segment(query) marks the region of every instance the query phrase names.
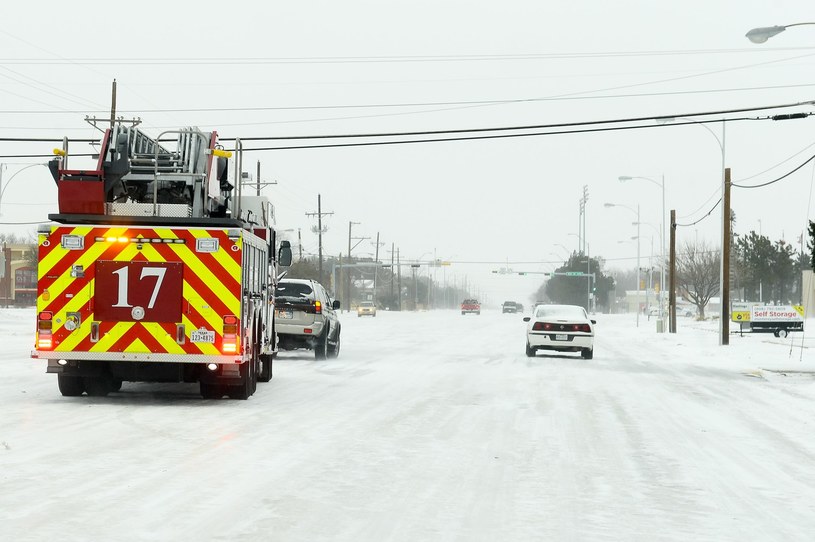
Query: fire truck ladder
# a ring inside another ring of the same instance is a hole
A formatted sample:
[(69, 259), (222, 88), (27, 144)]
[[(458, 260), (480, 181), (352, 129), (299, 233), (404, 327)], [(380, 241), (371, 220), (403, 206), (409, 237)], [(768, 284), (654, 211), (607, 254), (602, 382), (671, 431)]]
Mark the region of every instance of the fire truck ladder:
[[(122, 182), (130, 188), (141, 184), (141, 189), (127, 190), (136, 197), (126, 204), (114, 204), (114, 208), (127, 206), (128, 210), (121, 209), (123, 213), (133, 212), (136, 206), (152, 206), (152, 213), (145, 208), (135, 214), (151, 214), (158, 217), (170, 212), (174, 216), (204, 216), (206, 197), (206, 183), (207, 151), (211, 134), (202, 132), (195, 128), (164, 132), (154, 139), (141, 132), (137, 127), (117, 125), (111, 138), (112, 142), (126, 142), (126, 151), (121, 144), (116, 144), (115, 148), (126, 153), (128, 161), (127, 173), (122, 176)], [(172, 151), (159, 143), (162, 137), (168, 134), (176, 134), (176, 148)]]

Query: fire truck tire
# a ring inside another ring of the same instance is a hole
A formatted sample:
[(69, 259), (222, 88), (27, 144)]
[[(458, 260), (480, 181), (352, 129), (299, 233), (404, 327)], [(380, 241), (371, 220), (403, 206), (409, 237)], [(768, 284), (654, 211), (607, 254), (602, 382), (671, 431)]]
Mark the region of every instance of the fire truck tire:
[(106, 397), (113, 389), (113, 383), (111, 378), (106, 376), (96, 376), (92, 377), (83, 377), (85, 390), (88, 396), (97, 397)]
[(256, 389), (258, 379), (256, 369), (257, 361), (257, 357), (253, 355), (253, 359), (241, 365), (240, 372), (242, 380), (241, 384), (229, 386), (228, 391), (229, 398), (240, 400), (247, 400), (253, 394)]
[(116, 392), (120, 391), (123, 384), (123, 381), (118, 379), (113, 379), (111, 382), (111, 390), (112, 392)]
[(265, 354), (260, 356), (260, 369), (258, 375), (258, 382), (269, 382), (273, 377), (273, 355), (269, 354)]
[(59, 374), (57, 377), (59, 390), (63, 396), (70, 397), (81, 396), (85, 390), (85, 386), (82, 377), (72, 376), (68, 376)]
[(314, 347), (315, 356), (315, 360), (325, 360), (328, 356), (328, 339), (329, 331), (328, 326), (320, 338), (319, 337)]
[(215, 383), (208, 383), (200, 382), (200, 393), (204, 399), (220, 399), (224, 395), (224, 391), (223, 387), (219, 384)]

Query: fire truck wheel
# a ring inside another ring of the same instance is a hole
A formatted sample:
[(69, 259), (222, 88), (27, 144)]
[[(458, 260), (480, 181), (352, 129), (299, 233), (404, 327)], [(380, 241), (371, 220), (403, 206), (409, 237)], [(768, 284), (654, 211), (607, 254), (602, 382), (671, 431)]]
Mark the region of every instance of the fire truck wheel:
[(63, 374), (57, 375), (59, 389), (62, 395), (72, 397), (77, 396), (81, 396), (85, 390), (84, 380), (80, 377), (61, 375)]
[(321, 337), (319, 337), (314, 347), (315, 356), (315, 360), (325, 360), (328, 356), (328, 338), (329, 330), (327, 327)]
[(86, 393), (90, 396), (97, 397), (103, 397), (108, 395), (113, 389), (112, 379), (110, 377), (102, 376), (98, 376), (94, 377), (84, 377), (84, 385)]
[(204, 399), (220, 399), (224, 394), (223, 387), (219, 384), (208, 383), (200, 382), (200, 393)]
[(257, 383), (257, 374), (256, 369), (257, 357), (254, 355), (252, 360), (246, 362), (240, 366), (240, 371), (242, 382), (237, 385), (229, 386), (228, 391), (229, 398), (240, 400), (247, 400), (255, 391)]
[(258, 382), (269, 382), (273, 377), (273, 355), (266, 354), (260, 356), (260, 362), (261, 366), (258, 375)]

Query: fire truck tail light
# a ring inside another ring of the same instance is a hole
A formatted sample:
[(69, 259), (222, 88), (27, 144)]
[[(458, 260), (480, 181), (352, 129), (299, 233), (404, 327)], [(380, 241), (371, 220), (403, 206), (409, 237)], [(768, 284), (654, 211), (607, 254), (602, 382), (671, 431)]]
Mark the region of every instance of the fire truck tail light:
[(53, 339), (52, 335), (53, 321), (53, 313), (49, 311), (43, 311), (38, 314), (37, 333), (37, 348), (41, 350), (49, 350), (53, 348)]
[(238, 320), (237, 316), (231, 315), (227, 315), (223, 317), (223, 333), (222, 352), (225, 354), (237, 353)]

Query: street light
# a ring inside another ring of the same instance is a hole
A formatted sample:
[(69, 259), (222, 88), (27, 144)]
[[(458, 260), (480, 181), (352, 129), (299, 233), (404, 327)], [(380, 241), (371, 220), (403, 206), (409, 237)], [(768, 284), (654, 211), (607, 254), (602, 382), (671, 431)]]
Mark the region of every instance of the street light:
[(605, 203), (604, 207), (610, 208), (611, 207), (621, 207), (629, 210), (635, 213), (637, 218), (636, 222), (637, 228), (637, 236), (636, 234), (637, 242), (637, 297), (636, 301), (637, 307), (636, 326), (639, 327), (639, 319), (640, 311), (639, 307), (640, 297), (640, 284), (641, 280), (640, 273), (640, 211), (639, 204), (637, 204), (636, 210), (624, 204), (610, 203)]
[[(0, 210), (2, 205), (2, 197), (5, 191), (9, 184), (17, 175), (23, 171), (32, 167), (38, 166), (42, 166), (49, 167), (44, 163), (34, 163), (26, 165), (17, 171), (7, 180), (5, 184), (0, 191)], [(8, 166), (4, 164), (0, 164), (0, 186), (2, 183), (2, 173), (4, 168)], [(2, 216), (1, 211), (0, 216)]]
[[(725, 119), (721, 119), (722, 129), (721, 138), (704, 122), (697, 121), (686, 117), (679, 117), (688, 123), (692, 123), (702, 127), (714, 137), (721, 151), (721, 174), (720, 191), (722, 204), (721, 219), (722, 226), (721, 230), (720, 279), (720, 293), (725, 291), (725, 280), (730, 280), (725, 275), (725, 261), (730, 255), (724, 253), (727, 243), (725, 227), (725, 220), (730, 220), (730, 216), (726, 216), (724, 201), (726, 190), (726, 165), (725, 158), (726, 128)], [(729, 338), (727, 334), (727, 327), (729, 323), (729, 309), (726, 305), (725, 300), (720, 298), (719, 332), (719, 345), (729, 345)], [(670, 317), (672, 329), (674, 329), (676, 318), (675, 306), (670, 308), (671, 313)], [(669, 117), (661, 118), (658, 122), (662, 124), (673, 122), (677, 118)]]
[(815, 22), (806, 22), (802, 23), (797, 23), (788, 25), (765, 27), (760, 27), (752, 29), (744, 35), (753, 43), (759, 44), (764, 43), (770, 38), (782, 32), (790, 27), (806, 25), (815, 25)]
[[(665, 291), (665, 270), (666, 258), (665, 245), (666, 223), (665, 192), (665, 182), (664, 175), (662, 175), (659, 182), (651, 177), (635, 176), (622, 176), (618, 177), (619, 181), (623, 182), (634, 179), (639, 179), (646, 180), (660, 187), (662, 194), (662, 216), (660, 237), (661, 267), (660, 290)], [(664, 317), (662, 300), (660, 298), (659, 307), (659, 316), (661, 320)]]

